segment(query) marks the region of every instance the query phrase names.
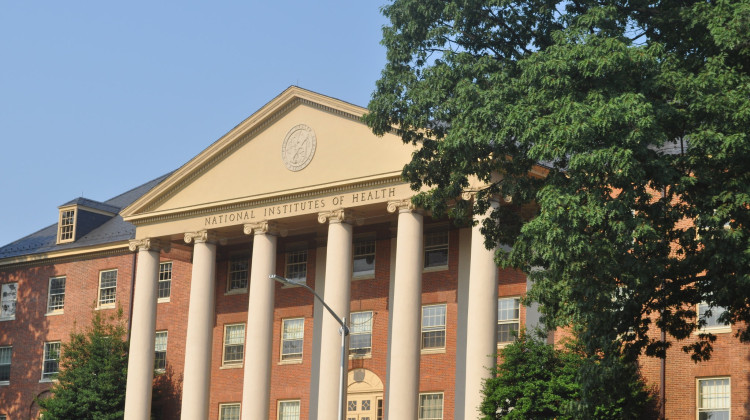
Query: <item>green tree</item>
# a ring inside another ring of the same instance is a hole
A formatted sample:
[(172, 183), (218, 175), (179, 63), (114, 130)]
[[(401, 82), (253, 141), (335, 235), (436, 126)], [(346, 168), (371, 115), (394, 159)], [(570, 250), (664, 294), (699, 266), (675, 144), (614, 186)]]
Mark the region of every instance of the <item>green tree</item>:
[(582, 390), (577, 379), (579, 372), (584, 371), (587, 363), (600, 364), (602, 360), (595, 358), (587, 358), (574, 347), (557, 349), (538, 338), (522, 333), (516, 341), (502, 349), (499, 354), (500, 361), (490, 377), (484, 384), (483, 393), (484, 397), (481, 409), (483, 420), (500, 419), (576, 419), (580, 418), (601, 419), (626, 418), (643, 419), (655, 417), (653, 401), (639, 375), (635, 363), (626, 363), (619, 359), (606, 368), (613, 370), (618, 378), (616, 382), (598, 383), (587, 407), (582, 405)]
[(105, 318), (101, 311), (94, 311), (91, 325), (82, 332), (72, 332), (69, 341), (63, 344), (60, 361), (60, 371), (57, 377), (58, 382), (51, 388), (52, 397), (38, 401), (45, 419), (59, 420), (88, 419), (121, 419), (124, 414), (125, 392), (127, 373), (127, 354), (126, 329), (123, 323), (122, 311), (118, 310), (116, 314)]
[[(415, 190), (426, 189), (413, 200), (438, 216), (446, 214), (458, 221), (488, 210), (494, 196), (507, 199), (481, 227), (488, 244), (511, 244), (510, 252), (498, 251), (497, 263), (522, 269), (535, 282), (527, 298), (538, 302), (547, 327), (572, 326), (586, 353), (631, 360), (642, 354), (664, 357), (670, 341), (662, 342), (654, 326), (682, 342), (696, 360), (710, 357), (712, 334), (691, 335), (698, 327), (696, 305), (700, 302), (727, 309), (720, 320), (739, 324), (740, 338), (750, 342), (750, 140), (750, 0), (681, 1), (613, 0), (396, 0), (382, 9), (391, 24), (382, 30), (388, 58), (364, 119), (377, 135), (396, 129), (402, 140), (419, 146), (402, 173)], [(473, 202), (461, 198), (466, 191), (475, 193)]]

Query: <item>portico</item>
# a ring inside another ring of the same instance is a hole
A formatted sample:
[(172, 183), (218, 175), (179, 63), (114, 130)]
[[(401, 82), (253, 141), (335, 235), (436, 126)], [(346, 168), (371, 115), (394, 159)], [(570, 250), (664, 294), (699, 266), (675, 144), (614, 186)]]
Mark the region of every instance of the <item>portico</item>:
[[(123, 212), (123, 217), (138, 228), (130, 250), (137, 251), (133, 328), (125, 419), (146, 419), (150, 410), (160, 249), (172, 245), (193, 248), (182, 385), (182, 419), (217, 418), (222, 404), (239, 405), (243, 420), (274, 419), (285, 413), (301, 413), (301, 418), (324, 420), (337, 418), (340, 338), (333, 320), (301, 292), (281, 287), (268, 278), (271, 273), (300, 279), (315, 289), (335, 312), (350, 319), (356, 313), (361, 326), (350, 361), (348, 388), (366, 397), (368, 411), (355, 403), (352, 415), (394, 419), (418, 419), (421, 410), (440, 410), (446, 418), (476, 418), (476, 400), (496, 346), (498, 272), (477, 228), (452, 229), (443, 221), (435, 220), (411, 204), (412, 191), (399, 176), (413, 149), (391, 134), (377, 139), (359, 119), (365, 109), (297, 88), (290, 88), (186, 164)], [(224, 273), (235, 255), (244, 255), (248, 269), (247, 302), (236, 323), (221, 325), (217, 301), (236, 297)], [(219, 397), (217, 377), (241, 378), (234, 384), (236, 397)], [(426, 363), (439, 366), (444, 375), (419, 370)], [(429, 242), (424, 233), (444, 232), (440, 240)], [(428, 314), (432, 321), (426, 323), (425, 304), (438, 309)], [(233, 327), (241, 325), (242, 337), (237, 343)], [(430, 268), (424, 256), (439, 263)], [(472, 337), (459, 343), (456, 336)], [(358, 274), (358, 262), (367, 267)]]

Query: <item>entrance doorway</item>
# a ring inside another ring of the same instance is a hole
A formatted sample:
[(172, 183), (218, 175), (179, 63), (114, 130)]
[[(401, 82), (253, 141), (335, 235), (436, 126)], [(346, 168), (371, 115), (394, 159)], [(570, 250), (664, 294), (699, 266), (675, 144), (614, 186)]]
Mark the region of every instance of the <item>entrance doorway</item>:
[(383, 384), (376, 374), (369, 370), (365, 369), (352, 369), (348, 375), (347, 400), (346, 420), (383, 420)]

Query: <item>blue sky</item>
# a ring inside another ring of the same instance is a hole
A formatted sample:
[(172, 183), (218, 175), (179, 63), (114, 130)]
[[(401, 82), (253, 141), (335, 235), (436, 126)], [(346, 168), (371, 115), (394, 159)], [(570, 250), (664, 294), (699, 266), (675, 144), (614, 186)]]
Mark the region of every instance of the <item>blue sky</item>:
[(245, 1), (169, 1), (147, 2), (133, 0), (125, 2), (76, 1), (62, 2), (0, 2), (0, 231), (0, 247), (56, 222), (58, 206), (78, 196), (103, 201), (182, 165), (292, 84), (366, 107), (385, 60), (385, 49), (379, 44), (385, 19), (379, 11), (387, 0)]

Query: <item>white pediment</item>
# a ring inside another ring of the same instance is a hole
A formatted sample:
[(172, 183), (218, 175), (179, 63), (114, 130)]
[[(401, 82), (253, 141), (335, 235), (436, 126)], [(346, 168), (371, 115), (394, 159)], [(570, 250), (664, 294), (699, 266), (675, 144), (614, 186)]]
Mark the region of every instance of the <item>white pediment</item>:
[(397, 136), (389, 134), (379, 138), (359, 119), (367, 110), (356, 106), (295, 87), (291, 87), (175, 172), (163, 182), (122, 212), (126, 220), (135, 221), (139, 219), (260, 200), (281, 195), (295, 194), (398, 176), (410, 158), (413, 148), (403, 144)]

